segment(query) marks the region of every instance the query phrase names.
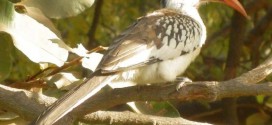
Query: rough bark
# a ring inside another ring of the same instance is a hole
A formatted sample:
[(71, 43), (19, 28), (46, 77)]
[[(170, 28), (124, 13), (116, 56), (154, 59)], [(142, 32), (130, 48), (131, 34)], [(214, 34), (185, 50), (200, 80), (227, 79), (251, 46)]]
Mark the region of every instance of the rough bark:
[[(252, 84), (254, 83), (258, 83), (268, 76), (272, 71), (272, 57), (271, 57), (256, 68), (236, 78), (226, 81), (219, 82), (215, 81), (209, 81), (186, 83), (181, 86), (178, 90), (176, 88), (179, 83), (175, 83), (166, 85), (158, 86), (137, 86), (119, 89), (116, 89), (100, 93), (96, 95), (92, 98), (88, 100), (82, 105), (77, 108), (72, 112), (61, 120), (59, 123), (72, 123), (71, 120), (75, 119), (90, 112), (94, 112), (100, 110), (106, 109), (116, 105), (121, 104), (132, 101), (158, 101), (175, 100), (177, 99), (182, 101), (201, 100), (215, 101), (223, 98), (232, 97), (248, 96), (257, 95), (272, 95), (272, 84), (271, 82), (259, 84)], [(36, 92), (32, 92), (20, 89), (16, 89), (1, 85), (0, 86), (0, 106), (3, 108), (8, 109), (18, 114), (22, 117), (27, 120), (31, 120), (38, 116), (45, 108), (47, 106), (53, 103), (57, 99), (43, 95)], [(87, 117), (83, 117), (85, 121), (90, 121), (94, 120), (93, 117)], [(109, 120), (105, 120), (101, 119), (100, 123), (109, 124)], [(127, 117), (121, 118), (123, 117), (119, 117), (121, 121), (126, 121)], [(140, 120), (136, 114), (132, 118)], [(158, 122), (153, 119), (149, 118), (150, 122)], [(110, 115), (111, 111), (106, 115)], [(166, 121), (170, 118), (165, 118)], [(123, 115), (126, 116), (125, 112)], [(147, 117), (152, 117), (150, 116), (144, 116)]]

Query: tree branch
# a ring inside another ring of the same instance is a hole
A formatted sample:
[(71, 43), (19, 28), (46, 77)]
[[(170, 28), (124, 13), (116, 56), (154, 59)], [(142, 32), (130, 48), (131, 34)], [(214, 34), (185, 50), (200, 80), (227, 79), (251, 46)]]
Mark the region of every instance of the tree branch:
[(97, 27), (98, 27), (99, 21), (101, 14), (102, 7), (103, 3), (104, 0), (98, 0), (95, 7), (94, 14), (94, 15), (90, 29), (88, 31), (88, 38), (89, 38), (87, 47), (89, 48), (87, 49), (92, 49), (98, 46), (98, 44), (95, 39), (95, 35)]
[(21, 89), (17, 89), (5, 86), (0, 84), (0, 107), (11, 111), (18, 114), (19, 115), (23, 118), (27, 120), (33, 119), (34, 117), (39, 115), (45, 108), (45, 107), (50, 105), (57, 100), (56, 98), (45, 96), (41, 94), (36, 93)]
[(141, 114), (138, 114), (130, 112), (116, 112), (110, 111), (112, 112), (106, 111), (99, 111), (88, 115), (84, 116), (84, 120), (82, 120), (83, 122), (97, 124), (109, 123), (113, 125), (117, 124), (117, 125), (121, 124), (138, 125), (155, 125), (153, 124), (160, 125), (179, 125), (183, 124), (190, 125), (210, 125), (212, 124), (196, 122), (187, 120), (179, 117), (180, 118), (170, 118), (154, 116)]
[[(92, 98), (88, 100), (64, 118), (66, 123), (70, 120), (79, 117), (88, 113), (109, 108), (116, 105), (121, 104), (132, 101), (155, 101), (178, 100), (184, 101), (197, 100), (204, 100), (213, 101), (228, 97), (250, 96), (253, 95), (272, 95), (272, 83), (270, 82), (265, 83), (261, 84), (251, 84), (253, 83), (257, 83), (263, 79), (267, 76), (272, 72), (272, 57), (271, 57), (256, 68), (244, 74), (239, 77), (227, 81), (219, 82), (214, 81), (208, 82), (201, 82), (185, 83), (177, 90), (178, 83), (159, 86), (154, 85), (150, 86), (138, 86), (116, 89), (99, 93)], [(16, 89), (1, 85), (0, 86), (0, 107), (10, 110), (16, 113), (22, 117), (27, 120), (31, 120), (38, 116), (45, 108), (47, 106), (53, 103), (57, 99), (50, 97), (44, 95), (20, 89)], [(92, 121), (95, 119), (91, 119), (97, 115), (93, 114), (90, 116), (85, 116), (83, 121)], [(160, 121), (155, 121), (151, 117), (148, 121), (153, 123)], [(122, 117), (118, 120), (122, 121), (126, 121), (127, 117), (122, 119)], [(134, 120), (139, 117), (135, 114)], [(169, 117), (164, 119), (168, 121)], [(103, 121), (109, 123), (109, 121), (105, 120)], [(126, 112), (122, 115), (125, 116)], [(150, 117), (152, 116), (145, 116)]]

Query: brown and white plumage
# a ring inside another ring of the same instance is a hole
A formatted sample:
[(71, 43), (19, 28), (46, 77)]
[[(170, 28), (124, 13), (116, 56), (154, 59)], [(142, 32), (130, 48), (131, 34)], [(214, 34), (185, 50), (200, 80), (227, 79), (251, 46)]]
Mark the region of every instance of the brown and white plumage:
[[(199, 53), (199, 49), (205, 41), (206, 32), (204, 27), (194, 19), (186, 15), (182, 15), (174, 10), (168, 9), (162, 9), (149, 14), (146, 16), (139, 19), (136, 23), (131, 26), (123, 33), (119, 37), (115, 39), (113, 44), (109, 48), (108, 52), (102, 60), (98, 69), (101, 69), (103, 73), (117, 72), (117, 79), (114, 81), (123, 80), (127, 80), (135, 82), (137, 84), (155, 83), (175, 80), (176, 76), (182, 73), (189, 64), (195, 57)], [(175, 68), (171, 69), (168, 65), (175, 65)]]
[(197, 7), (199, 4), (200, 0), (164, 0), (164, 2), (166, 9), (158, 10), (139, 19), (125, 31), (115, 39), (107, 51), (94, 74), (82, 84), (71, 90), (63, 97), (51, 106), (32, 123), (36, 125), (50, 125), (52, 124), (99, 91), (103, 87), (107, 84), (111, 83), (112, 84), (122, 82), (130, 82), (134, 84), (149, 84), (166, 82), (175, 80), (178, 75), (182, 74), (189, 65), (196, 57), (199, 53), (201, 47), (204, 43), (206, 38), (206, 29), (197, 11)]

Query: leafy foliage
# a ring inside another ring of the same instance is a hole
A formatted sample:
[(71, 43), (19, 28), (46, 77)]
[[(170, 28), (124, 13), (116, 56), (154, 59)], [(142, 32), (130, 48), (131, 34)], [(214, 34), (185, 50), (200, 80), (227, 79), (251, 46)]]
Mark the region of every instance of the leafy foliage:
[[(103, 4), (95, 4), (95, 7), (89, 8), (92, 4), (92, 0), (77, 0), (76, 3), (61, 0), (55, 4), (54, 9), (48, 9), (48, 5), (52, 5), (56, 1), (46, 1), (51, 3), (44, 4), (42, 0), (35, 1), (31, 0), (15, 4), (5, 0), (0, 0), (0, 30), (9, 33), (12, 38), (5, 33), (0, 33), (0, 79), (1, 83), (19, 88), (28, 89), (39, 87), (43, 88), (46, 94), (58, 97), (66, 90), (60, 90), (55, 86), (63, 86), (64, 81), (60, 84), (53, 84), (61, 80), (73, 83), (88, 76), (90, 71), (82, 67), (95, 67), (94, 65), (81, 67), (81, 64), (89, 64), (93, 62), (98, 62), (102, 55), (95, 56), (90, 54), (83, 49), (79, 49), (79, 53), (75, 52), (75, 48), (78, 44), (82, 44), (90, 50), (100, 45), (104, 46), (108, 46), (115, 37), (119, 34), (134, 21), (145, 14), (159, 8), (158, 0), (117, 0), (98, 0)], [(234, 27), (231, 24), (236, 20), (233, 15), (237, 13), (228, 7), (217, 3), (209, 4), (200, 8), (200, 12), (208, 31), (208, 37), (206, 45), (204, 46), (200, 55), (188, 69), (184, 75), (194, 80), (216, 80), (221, 81), (226, 79), (228, 64), (229, 57), (235, 55), (229, 55), (230, 45), (237, 45), (232, 42), (231, 34), (236, 33), (235, 30), (240, 28), (244, 25), (246, 27), (244, 33), (237, 33), (244, 36), (241, 47), (239, 46), (240, 53), (234, 53), (241, 55), (238, 59), (238, 67), (234, 67), (236, 76), (255, 67), (269, 56), (272, 52), (272, 19), (268, 17), (271, 12), (272, 2), (265, 0), (251, 0), (243, 2), (252, 20), (246, 20), (241, 24)], [(165, 116), (182, 116), (190, 119), (220, 124), (224, 123), (225, 118), (223, 102), (216, 102), (212, 103), (204, 102), (185, 102), (173, 101), (175, 108), (168, 103), (158, 103), (152, 102), (147, 106), (142, 108), (143, 111), (150, 110), (151, 114), (159, 114)], [(251, 125), (256, 124), (271, 124), (271, 97), (262, 95), (254, 97), (244, 97), (238, 98), (237, 105), (238, 116), (241, 124)], [(38, 46), (39, 49), (47, 51), (52, 58), (41, 60), (47, 54), (41, 54), (33, 53), (33, 49), (29, 46)], [(44, 13), (43, 17), (34, 17), (30, 12), (37, 13), (36, 9), (31, 9), (31, 7), (38, 8)], [(28, 11), (19, 14), (14, 7), (21, 5)], [(42, 70), (37, 63), (46, 62), (46, 68)], [(16, 23), (16, 21), (22, 23), (19, 27), (15, 28), (10, 25)], [(56, 18), (67, 17), (60, 19), (54, 19), (46, 20), (45, 16)], [(57, 8), (57, 6), (64, 3), (66, 8)], [(53, 61), (53, 57), (57, 57), (62, 62)], [(53, 52), (49, 51), (52, 47), (57, 49)], [(97, 26), (94, 30), (90, 30), (93, 25)], [(69, 9), (70, 6), (81, 9)], [(100, 5), (100, 14), (96, 8)], [(265, 80), (271, 82), (271, 76)], [(63, 75), (64, 72), (72, 73), (68, 75)], [(68, 58), (68, 52), (73, 53)], [(16, 46), (19, 50), (15, 49), (12, 43)], [(15, 20), (19, 16), (21, 20)], [(30, 56), (35, 54), (35, 58)], [(48, 64), (48, 62), (58, 65)], [(72, 74), (76, 74), (69, 78)]]

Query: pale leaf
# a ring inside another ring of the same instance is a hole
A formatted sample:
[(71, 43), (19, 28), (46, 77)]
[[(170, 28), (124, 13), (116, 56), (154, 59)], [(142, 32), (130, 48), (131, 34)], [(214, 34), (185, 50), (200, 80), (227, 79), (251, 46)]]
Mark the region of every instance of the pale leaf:
[(58, 66), (62, 66), (67, 59), (68, 57), (68, 50), (64, 48), (60, 47), (60, 45), (56, 43), (51, 42), (61, 40), (53, 32), (43, 25), (37, 22), (37, 21), (26, 15), (17, 13), (15, 11), (14, 15), (14, 18), (12, 24), (6, 31), (12, 35), (14, 44), (17, 48), (25, 54), (28, 58), (34, 62), (38, 63), (43, 62), (47, 62), (55, 64)]
[(39, 8), (45, 15), (51, 18), (60, 18), (74, 16), (82, 12), (86, 9), (90, 7), (94, 2), (94, 0), (25, 0), (20, 3), (20, 4), (27, 5), (25, 6)]
[(89, 54), (85, 57), (82, 59), (82, 66), (86, 68), (92, 70), (90, 71), (95, 71), (96, 68), (100, 62), (103, 56), (102, 54), (93, 52), (94, 53)]
[[(28, 7), (24, 6), (26, 10), (26, 14), (25, 12), (24, 14), (29, 16), (34, 19), (38, 22), (44, 25), (57, 35), (59, 37), (61, 37), (60, 33), (55, 27), (51, 20), (46, 17), (40, 10), (40, 9), (33, 7)], [(19, 5), (21, 4), (16, 4)]]
[(86, 49), (85, 48), (82, 44), (78, 44), (78, 47), (77, 48), (73, 48), (71, 52), (72, 52), (84, 58), (82, 60), (82, 65), (83, 67), (91, 70), (92, 71), (94, 71), (100, 62), (103, 56), (102, 54), (93, 52), (93, 53), (88, 54), (88, 50)]
[(48, 78), (49, 82), (54, 83), (58, 89), (67, 90), (71, 89), (72, 88), (82, 82), (81, 81), (81, 80), (76, 78), (72, 73), (66, 73), (62, 72), (64, 73), (59, 73), (53, 76)]
[(86, 49), (85, 48), (82, 44), (78, 44), (78, 47), (77, 48), (73, 48), (72, 51), (74, 53), (82, 57), (84, 57), (88, 55), (87, 52), (88, 54), (88, 50)]

